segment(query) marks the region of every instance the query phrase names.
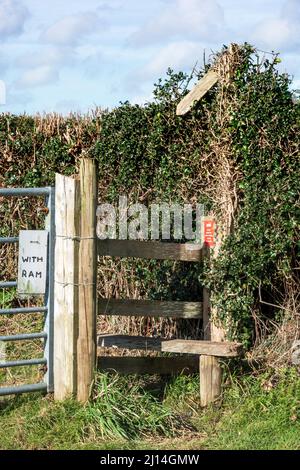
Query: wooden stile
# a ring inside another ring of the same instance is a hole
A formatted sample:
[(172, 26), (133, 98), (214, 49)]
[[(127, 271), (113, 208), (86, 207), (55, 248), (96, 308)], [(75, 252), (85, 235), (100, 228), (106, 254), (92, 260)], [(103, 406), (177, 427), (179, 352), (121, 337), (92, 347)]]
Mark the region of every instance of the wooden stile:
[(54, 396), (56, 400), (62, 400), (76, 393), (77, 385), (77, 359), (76, 346), (78, 315), (78, 264), (79, 244), (76, 240), (80, 233), (80, 216), (79, 207), (80, 203), (79, 190), (79, 181), (57, 174), (56, 179), (55, 214), (56, 233), (54, 291), (54, 322), (55, 326), (54, 343)]
[(81, 236), (79, 252), (79, 307), (78, 340), (77, 345), (78, 363), (77, 374), (78, 378), (77, 393), (78, 400), (84, 402), (88, 400), (93, 379), (96, 362), (96, 307), (97, 257), (96, 226), (97, 190), (97, 171), (95, 161), (83, 158), (81, 162), (80, 169), (81, 216)]
[[(198, 369), (200, 373), (200, 389), (201, 405), (205, 406), (217, 400), (221, 394), (222, 370), (218, 357), (236, 357), (242, 353), (242, 347), (240, 343), (225, 342), (225, 332), (213, 323), (216, 312), (210, 307), (210, 290), (203, 288), (203, 302), (170, 301), (123, 299), (97, 299), (97, 256), (134, 257), (148, 259), (167, 259), (183, 261), (198, 261), (218, 254), (220, 247), (220, 239), (214, 240), (215, 222), (211, 223), (211, 217), (206, 217), (207, 241), (203, 246), (195, 244), (183, 244), (129, 240), (96, 240), (97, 172), (95, 162), (89, 159), (82, 159), (80, 167), (80, 181), (58, 175), (56, 177), (56, 227), (54, 320), (55, 324), (54, 349), (55, 399), (63, 399), (75, 394), (80, 402), (86, 402), (89, 397), (96, 364), (102, 370), (128, 374), (143, 373), (168, 375), (178, 373), (193, 373)], [(98, 348), (116, 347), (126, 349), (138, 349), (181, 354), (185, 356), (165, 357), (101, 357), (97, 360), (96, 313), (104, 315), (143, 316), (195, 319), (203, 318), (204, 340), (167, 340), (160, 338), (107, 335), (98, 336)], [(210, 78), (206, 76), (197, 89), (198, 97), (216, 82), (216, 76), (211, 73)], [(211, 256), (210, 247), (214, 248)]]

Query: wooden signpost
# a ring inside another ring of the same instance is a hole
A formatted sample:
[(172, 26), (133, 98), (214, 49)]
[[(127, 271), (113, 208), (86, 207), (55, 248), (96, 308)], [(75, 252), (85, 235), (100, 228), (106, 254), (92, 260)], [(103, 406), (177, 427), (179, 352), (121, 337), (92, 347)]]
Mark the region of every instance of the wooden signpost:
[(43, 295), (46, 291), (47, 269), (47, 258), (48, 236), (48, 231), (44, 230), (25, 230), (19, 232), (19, 252), (18, 275), (18, 293), (20, 296)]

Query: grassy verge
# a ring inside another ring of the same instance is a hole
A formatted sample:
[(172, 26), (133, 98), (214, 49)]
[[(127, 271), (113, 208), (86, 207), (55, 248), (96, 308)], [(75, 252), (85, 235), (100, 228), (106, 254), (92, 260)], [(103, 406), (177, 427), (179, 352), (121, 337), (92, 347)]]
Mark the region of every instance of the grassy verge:
[(241, 378), (232, 378), (225, 389), (222, 406), (215, 406), (205, 410), (199, 408), (198, 377), (178, 377), (166, 386), (153, 377), (146, 378), (109, 376), (105, 374), (98, 375), (92, 400), (85, 407), (70, 399), (61, 403), (53, 401), (51, 397), (35, 394), (2, 400), (0, 404), (0, 449), (300, 449), (300, 378), (297, 369), (287, 369), (276, 373), (250, 374)]

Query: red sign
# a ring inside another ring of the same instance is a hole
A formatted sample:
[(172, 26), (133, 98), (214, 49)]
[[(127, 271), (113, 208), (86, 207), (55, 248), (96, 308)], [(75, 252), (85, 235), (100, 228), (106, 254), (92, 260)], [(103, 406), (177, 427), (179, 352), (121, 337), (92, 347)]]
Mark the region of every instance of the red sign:
[(203, 240), (204, 244), (210, 247), (214, 247), (215, 245), (215, 223), (214, 219), (205, 219), (203, 222), (204, 226), (203, 235), (204, 235)]

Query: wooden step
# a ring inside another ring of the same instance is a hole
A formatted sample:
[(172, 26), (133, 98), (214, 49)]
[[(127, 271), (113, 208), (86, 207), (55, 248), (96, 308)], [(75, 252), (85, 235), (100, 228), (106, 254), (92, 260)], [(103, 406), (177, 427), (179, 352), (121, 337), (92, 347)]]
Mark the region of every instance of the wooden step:
[(131, 350), (143, 350), (187, 354), (203, 355), (221, 357), (236, 357), (242, 353), (242, 346), (240, 343), (230, 342), (217, 342), (198, 340), (183, 340), (185, 339), (168, 340), (163, 338), (159, 338), (113, 334), (108, 334), (106, 335), (98, 335), (97, 343), (99, 347), (104, 347), (108, 348), (112, 347)]
[(165, 352), (178, 353), (183, 353), (203, 355), (209, 356), (224, 357), (235, 357), (239, 356), (242, 352), (242, 346), (240, 343), (228, 342), (218, 342), (195, 340), (187, 340), (177, 339), (175, 340), (163, 341), (161, 345), (161, 351)]
[(121, 299), (108, 299), (98, 298), (98, 313), (102, 315), (140, 316), (164, 317), (175, 318), (182, 318), (189, 319), (202, 318), (203, 307), (202, 302), (169, 301), (143, 300)]
[(202, 246), (200, 244), (184, 243), (174, 243), (150, 241), (128, 240), (119, 240), (110, 239), (106, 240), (98, 240), (98, 256), (124, 257), (128, 257), (148, 259), (167, 260), (173, 260), (195, 262), (199, 262), (203, 256)]

